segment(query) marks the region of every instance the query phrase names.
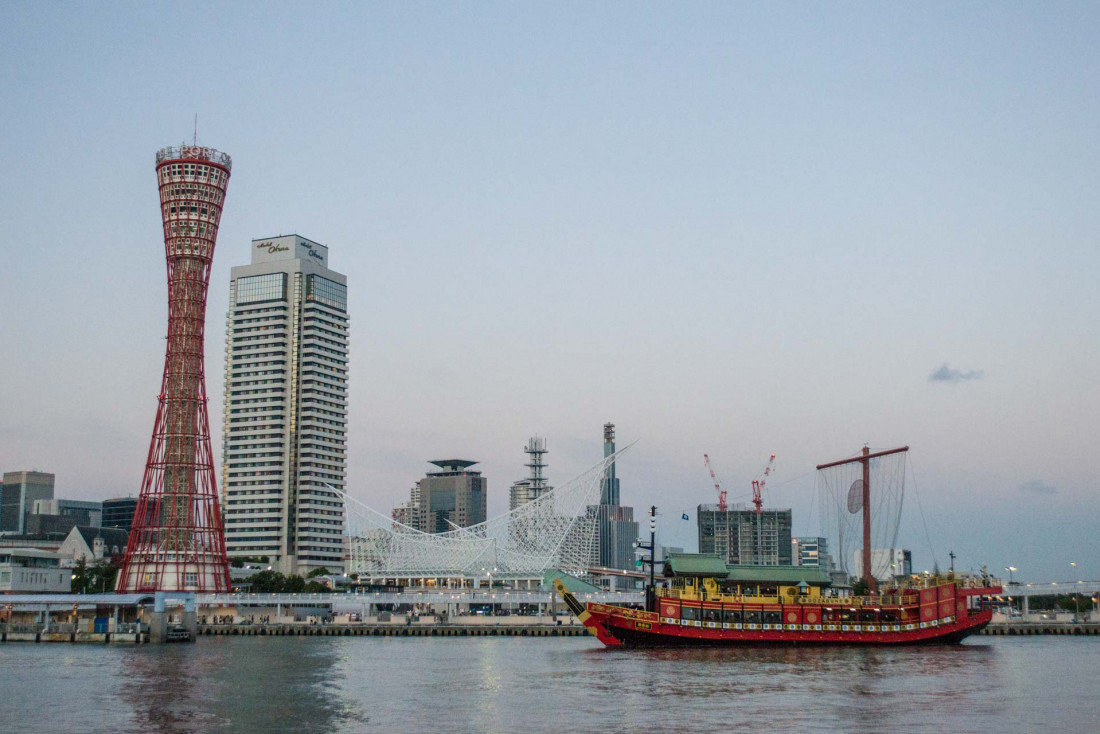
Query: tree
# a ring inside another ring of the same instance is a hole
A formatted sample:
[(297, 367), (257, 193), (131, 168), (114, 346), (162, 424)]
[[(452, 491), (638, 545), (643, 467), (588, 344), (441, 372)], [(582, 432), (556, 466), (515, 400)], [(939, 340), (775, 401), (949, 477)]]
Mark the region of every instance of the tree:
[(856, 596), (866, 596), (869, 592), (869, 587), (865, 580), (860, 579), (852, 584), (852, 593)]
[(88, 567), (85, 559), (82, 556), (75, 564), (72, 569), (71, 593), (82, 594), (87, 593), (88, 575)]
[(320, 567), (310, 571), (305, 578), (310, 579), (324, 575), (330, 575), (330, 571), (324, 567)]
[(260, 593), (279, 593), (283, 591), (286, 584), (286, 578), (279, 572), (266, 570), (255, 574), (248, 578), (252, 591)]

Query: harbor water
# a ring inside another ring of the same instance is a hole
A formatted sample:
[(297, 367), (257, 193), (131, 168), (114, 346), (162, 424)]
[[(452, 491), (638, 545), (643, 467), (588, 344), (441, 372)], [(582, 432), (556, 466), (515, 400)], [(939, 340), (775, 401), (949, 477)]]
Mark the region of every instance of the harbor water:
[(828, 732), (1037, 731), (1065, 726), (1074, 731), (1095, 731), (1100, 678), (1096, 673), (1100, 639), (1093, 637), (974, 637), (962, 645), (897, 648), (774, 648), (620, 651), (605, 649), (592, 638), (390, 638), (212, 637), (191, 644), (143, 646), (14, 643), (0, 646), (0, 720), (9, 732), (312, 732), (431, 731), (466, 732), (591, 731), (612, 732), (719, 731), (743, 726), (752, 731)]

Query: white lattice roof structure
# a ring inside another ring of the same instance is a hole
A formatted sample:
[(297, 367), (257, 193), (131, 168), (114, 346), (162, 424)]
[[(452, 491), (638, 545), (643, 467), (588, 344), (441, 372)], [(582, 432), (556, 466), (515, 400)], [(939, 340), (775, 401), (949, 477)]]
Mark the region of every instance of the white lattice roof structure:
[(348, 513), (349, 557), (346, 571), (363, 577), (478, 578), (490, 573), (495, 578), (533, 578), (552, 568), (576, 575), (587, 574), (596, 563), (596, 519), (588, 516), (587, 507), (599, 502), (601, 481), (607, 469), (629, 446), (605, 459), (574, 479), (511, 511), (475, 525), (437, 534), (425, 533), (403, 524), (344, 493)]

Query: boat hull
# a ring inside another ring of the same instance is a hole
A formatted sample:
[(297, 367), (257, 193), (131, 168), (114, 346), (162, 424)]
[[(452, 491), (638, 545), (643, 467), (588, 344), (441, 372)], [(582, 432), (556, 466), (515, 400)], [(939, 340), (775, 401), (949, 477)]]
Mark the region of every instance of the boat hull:
[(592, 634), (609, 646), (649, 648), (660, 647), (681, 647), (828, 646), (885, 646), (939, 644), (954, 644), (973, 634), (980, 632), (990, 620), (954, 625), (950, 624), (917, 631), (858, 633), (854, 632), (832, 633), (805, 631), (767, 631), (717, 630), (707, 634), (697, 630), (684, 630), (666, 629), (664, 625), (648, 629), (638, 629), (624, 620), (602, 618), (598, 616), (590, 616), (586, 626)]
[[(833, 612), (833, 608), (820, 605), (764, 605), (759, 609), (750, 605), (714, 607), (714, 603), (685, 603), (661, 598), (661, 614), (626, 607), (589, 602), (583, 604), (561, 586), (557, 590), (572, 612), (593, 635), (609, 647), (842, 646), (848, 645), (871, 646), (937, 644), (957, 643), (985, 628), (991, 620), (992, 610), (980, 602), (980, 596), (1000, 592), (999, 588), (957, 589), (952, 584), (922, 590), (912, 606), (894, 607), (892, 621), (871, 623), (843, 622), (829, 619), (825, 613)], [(726, 623), (719, 621), (704, 621), (708, 616), (721, 620), (727, 610), (741, 620), (745, 614), (767, 610), (778, 623)]]

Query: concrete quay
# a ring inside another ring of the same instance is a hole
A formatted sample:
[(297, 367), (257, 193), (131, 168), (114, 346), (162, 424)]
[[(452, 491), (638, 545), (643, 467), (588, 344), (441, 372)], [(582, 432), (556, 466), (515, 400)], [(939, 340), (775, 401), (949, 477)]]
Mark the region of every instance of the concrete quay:
[(390, 637), (476, 637), (499, 636), (524, 637), (575, 637), (587, 635), (586, 629), (579, 625), (515, 624), (420, 624), (412, 625), (377, 623), (355, 624), (328, 623), (321, 625), (283, 624), (249, 625), (223, 625), (199, 624), (198, 636), (347, 636)]
[(988, 636), (1018, 636), (1041, 635), (1100, 635), (1100, 622), (1069, 623), (1063, 622), (1015, 622), (992, 623), (979, 633)]
[(149, 628), (144, 625), (128, 625), (106, 631), (92, 631), (85, 629), (74, 629), (74, 625), (64, 624), (47, 627), (43, 625), (20, 625), (16, 626), (0, 625), (0, 643), (17, 642), (41, 643), (48, 642), (60, 642), (80, 644), (142, 644), (150, 642)]

